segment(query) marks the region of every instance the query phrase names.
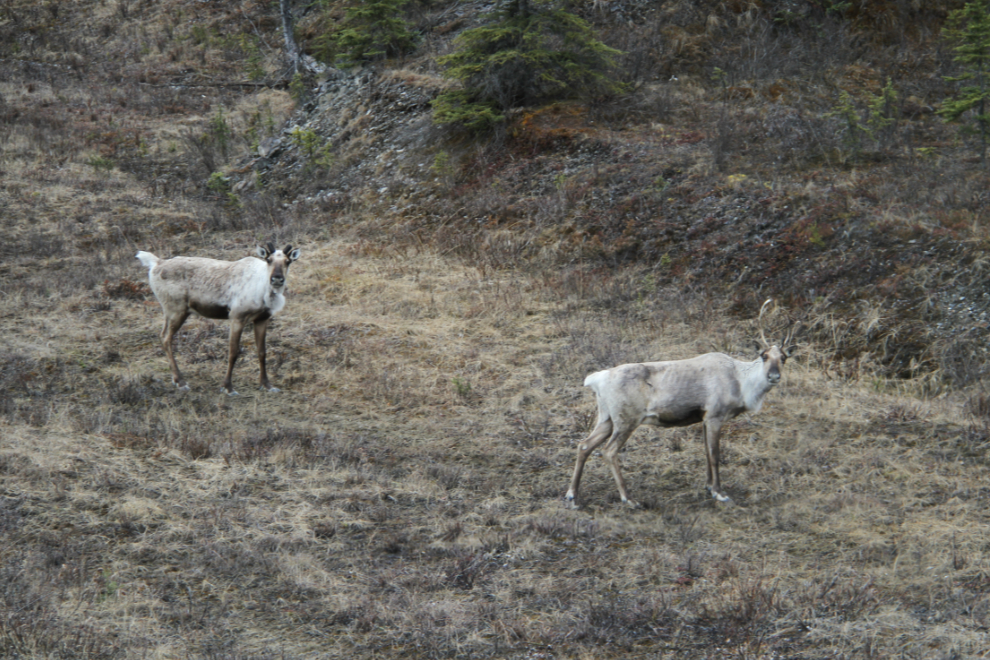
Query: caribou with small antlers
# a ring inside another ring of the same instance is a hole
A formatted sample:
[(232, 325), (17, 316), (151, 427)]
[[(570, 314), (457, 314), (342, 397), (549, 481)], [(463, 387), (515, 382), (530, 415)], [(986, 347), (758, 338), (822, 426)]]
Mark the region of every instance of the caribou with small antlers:
[(255, 255), (233, 262), (193, 257), (178, 257), (162, 260), (150, 252), (139, 251), (136, 256), (149, 271), (150, 286), (163, 309), (164, 325), (160, 337), (170, 363), (173, 381), (182, 390), (190, 389), (179, 370), (173, 354), (173, 337), (193, 311), (208, 319), (230, 319), (228, 367), (222, 391), (236, 396), (232, 383), (233, 368), (239, 352), (241, 334), (246, 324), (253, 322), (260, 369), (260, 386), (268, 391), (279, 392), (268, 380), (266, 368), (266, 334), (270, 318), (285, 306), (284, 291), (288, 266), (300, 258), (300, 250), (288, 246), (283, 250), (277, 250), (271, 242), (266, 247), (258, 246)]
[(608, 441), (602, 452), (616, 482), (622, 502), (637, 507), (628, 497), (617, 454), (634, 431), (642, 424), (660, 427), (679, 427), (702, 423), (707, 460), (707, 490), (720, 502), (731, 501), (722, 489), (719, 476), (720, 445), (719, 434), (724, 423), (744, 412), (758, 413), (766, 395), (780, 380), (782, 366), (792, 352), (789, 345), (796, 333), (790, 332), (779, 346), (767, 343), (763, 327), (763, 314), (771, 301), (767, 300), (760, 309), (759, 323), (762, 346), (758, 345), (759, 357), (751, 362), (740, 361), (722, 353), (709, 353), (685, 360), (627, 364), (590, 374), (583, 383), (594, 391), (598, 406), (598, 418), (594, 431), (579, 445), (575, 468), (566, 499), (574, 503), (585, 463), (591, 453), (604, 442)]

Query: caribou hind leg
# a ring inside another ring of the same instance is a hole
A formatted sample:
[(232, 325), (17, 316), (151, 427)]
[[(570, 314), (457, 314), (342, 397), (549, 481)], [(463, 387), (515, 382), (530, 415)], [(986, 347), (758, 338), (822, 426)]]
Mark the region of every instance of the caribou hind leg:
[(576, 505), (575, 501), (585, 463), (587, 459), (594, 450), (611, 436), (613, 427), (611, 419), (607, 418), (599, 421), (592, 433), (578, 446), (578, 454), (570, 486), (565, 496), (566, 500)]
[(189, 310), (187, 309), (179, 313), (173, 315), (165, 314), (164, 326), (160, 335), (163, 347), (168, 358), (174, 384), (181, 390), (189, 390), (190, 388), (182, 376), (174, 356), (173, 344), (175, 335), (187, 319), (190, 314)]
[(638, 425), (634, 424), (626, 424), (617, 428), (613, 433), (609, 441), (603, 451), (603, 456), (610, 468), (617, 485), (622, 502), (633, 508), (638, 508), (639, 504), (629, 499), (621, 469), (618, 453)]

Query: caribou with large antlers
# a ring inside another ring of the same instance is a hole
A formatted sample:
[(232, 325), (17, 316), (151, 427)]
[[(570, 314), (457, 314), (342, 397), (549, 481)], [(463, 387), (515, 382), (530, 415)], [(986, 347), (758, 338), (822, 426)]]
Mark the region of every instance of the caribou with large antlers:
[(177, 366), (172, 345), (174, 336), (192, 312), (211, 319), (230, 319), (228, 367), (222, 390), (236, 396), (232, 383), (232, 373), (239, 351), (241, 334), (245, 325), (253, 321), (260, 371), (260, 386), (272, 392), (280, 391), (271, 385), (267, 375), (265, 339), (270, 318), (285, 306), (284, 288), (288, 266), (300, 258), (300, 251), (289, 246), (280, 251), (269, 242), (267, 247), (256, 247), (256, 257), (247, 257), (235, 262), (192, 257), (177, 257), (163, 261), (150, 252), (139, 251), (136, 256), (149, 271), (150, 286), (163, 309), (164, 319), (161, 340), (169, 360), (173, 381), (180, 389), (189, 389)]
[(611, 470), (623, 502), (635, 508), (636, 503), (629, 500), (617, 455), (631, 434), (642, 424), (660, 427), (678, 427), (702, 423), (707, 460), (707, 490), (720, 502), (731, 501), (722, 489), (719, 477), (720, 444), (719, 435), (724, 423), (744, 412), (759, 412), (766, 395), (780, 380), (782, 366), (791, 352), (789, 345), (795, 334), (790, 332), (779, 346), (767, 343), (763, 328), (763, 314), (771, 300), (767, 300), (760, 309), (759, 323), (762, 342), (759, 357), (751, 362), (740, 361), (722, 353), (709, 353), (685, 360), (627, 364), (590, 374), (583, 383), (594, 391), (598, 406), (597, 424), (591, 434), (579, 445), (575, 468), (566, 500), (575, 502), (585, 462), (591, 453), (607, 440), (602, 453)]

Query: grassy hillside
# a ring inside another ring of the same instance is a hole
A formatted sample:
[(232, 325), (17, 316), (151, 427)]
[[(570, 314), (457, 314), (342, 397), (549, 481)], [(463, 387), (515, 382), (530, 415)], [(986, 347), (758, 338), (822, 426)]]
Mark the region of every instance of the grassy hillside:
[[(573, 3), (609, 44), (626, 51), (619, 74), (636, 88), (629, 96), (516, 110), (502, 132), (482, 140), (432, 126), (428, 102), (448, 84), (435, 62), (458, 32), (484, 16), (481, 3), (416, 3), (407, 17), (425, 39), (409, 58), (289, 84), (273, 4), (171, 1), (6, 3), (0, 18), (0, 656), (15, 658), (615, 657), (744, 658), (984, 657), (990, 645), (987, 454), (985, 242), (987, 173), (970, 142), (933, 114), (950, 88), (951, 56), (938, 32), (948, 10), (862, 2), (840, 15), (809, 3)], [(767, 324), (775, 337), (800, 320), (803, 344), (759, 415), (739, 417), (724, 430), (722, 480), (735, 505), (720, 505), (705, 495), (700, 429), (638, 430), (622, 456), (628, 487), (642, 509), (624, 508), (601, 458), (591, 457), (576, 510), (563, 503), (578, 443), (595, 422), (586, 373), (623, 362), (686, 357), (713, 350), (751, 358), (758, 307), (767, 296), (779, 301)], [(162, 316), (134, 252), (238, 259), (269, 240), (303, 249), (289, 274), (288, 304), (269, 327), (268, 364), (279, 394), (253, 390), (259, 372), (249, 332), (234, 377), (240, 397), (219, 394), (226, 359), (227, 323), (190, 318), (175, 345), (191, 391), (175, 390), (158, 337)], [(898, 92), (894, 124), (855, 145), (836, 109), (844, 90), (864, 109), (890, 78)], [(344, 8), (327, 3), (297, 8), (299, 40), (315, 55)]]

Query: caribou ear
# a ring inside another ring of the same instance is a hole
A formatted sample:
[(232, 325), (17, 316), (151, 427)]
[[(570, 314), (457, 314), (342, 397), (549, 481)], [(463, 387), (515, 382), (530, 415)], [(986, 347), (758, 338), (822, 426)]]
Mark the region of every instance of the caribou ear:
[[(289, 253), (289, 258), (291, 261), (295, 261), (299, 259), (301, 255), (300, 249), (296, 248)], [(290, 250), (292, 246), (288, 246), (286, 251)]]
[(754, 340), (753, 345), (756, 351), (757, 355), (758, 355), (762, 356), (763, 350), (764, 352), (764, 348), (760, 343), (760, 342)]
[(265, 247), (261, 246), (257, 246), (255, 253), (259, 258), (263, 259), (267, 259), (269, 252)]

